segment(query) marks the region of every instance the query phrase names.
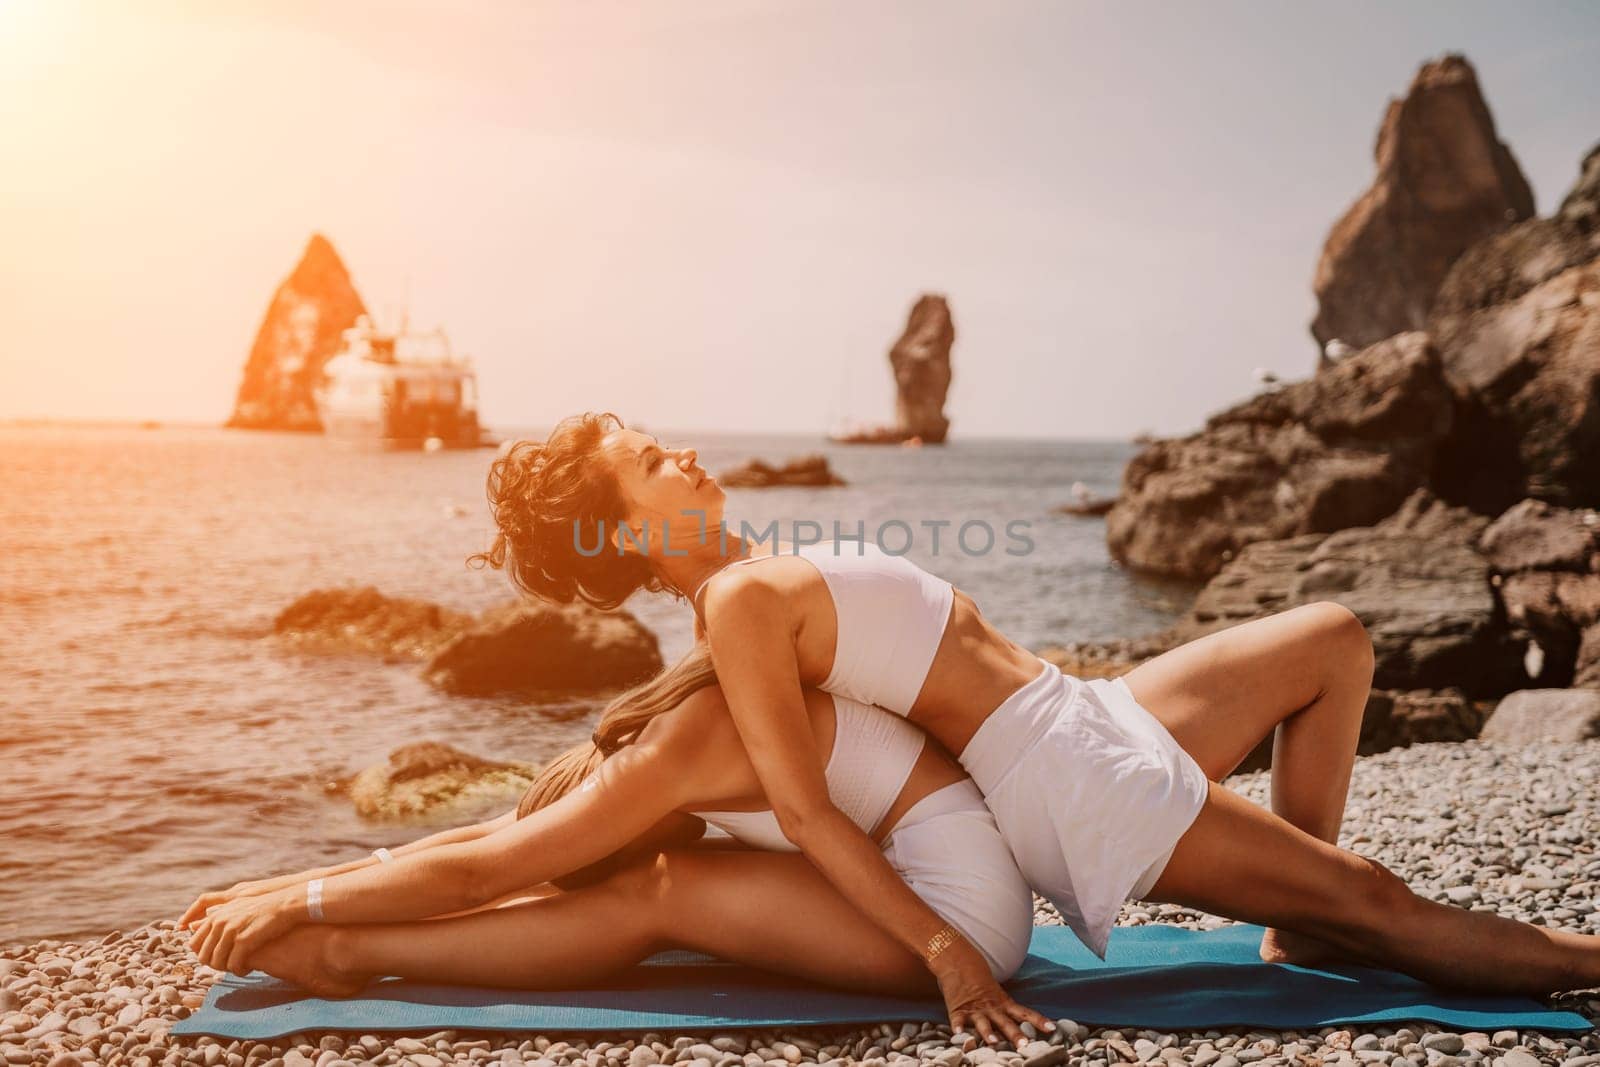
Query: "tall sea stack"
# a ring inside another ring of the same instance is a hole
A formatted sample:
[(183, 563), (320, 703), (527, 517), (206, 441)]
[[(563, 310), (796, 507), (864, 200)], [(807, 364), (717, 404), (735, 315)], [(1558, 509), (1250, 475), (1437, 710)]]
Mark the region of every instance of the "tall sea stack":
[(322, 429), (311, 392), (323, 365), (336, 352), (342, 333), (367, 311), (343, 263), (329, 241), (320, 234), (313, 234), (298, 265), (275, 292), (246, 362), (233, 413), (225, 425), (240, 428), (315, 431)]
[(948, 304), (944, 296), (924, 294), (914, 305), (904, 332), (891, 350), (890, 357), (896, 380), (896, 428), (906, 438), (917, 437), (926, 443), (944, 443), (950, 423), (943, 410), (952, 376), (950, 356), (955, 334)]

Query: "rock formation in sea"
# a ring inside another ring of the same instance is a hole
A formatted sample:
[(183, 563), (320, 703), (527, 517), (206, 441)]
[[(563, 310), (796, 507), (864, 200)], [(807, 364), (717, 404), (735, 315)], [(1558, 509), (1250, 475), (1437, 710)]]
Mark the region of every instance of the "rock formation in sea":
[(758, 488), (788, 486), (800, 486), (817, 487), (846, 485), (845, 481), (832, 471), (826, 456), (819, 452), (790, 459), (780, 466), (773, 466), (758, 458), (752, 458), (743, 465), (718, 474), (716, 479), (726, 488)]
[(555, 698), (612, 692), (640, 682), (660, 671), (664, 665), (655, 635), (625, 610), (603, 611), (583, 603), (567, 605), (512, 601), (475, 616), (419, 600), (388, 597), (373, 587), (316, 590), (299, 598), (276, 617), (273, 630), (279, 642), (307, 651), (376, 654), (390, 661), (424, 661), (423, 678), (447, 693), (478, 696), (509, 692)]
[(581, 601), (563, 605), (529, 601), (511, 602), (483, 613), (474, 625), (439, 648), (423, 669), (423, 678), (436, 687), (452, 694), (475, 696), (509, 692), (557, 695), (616, 691), (644, 681), (664, 668), (655, 634), (625, 610), (602, 611)]
[(325, 236), (313, 233), (297, 266), (276, 290), (247, 359), (233, 412), (225, 425), (239, 428), (314, 431), (322, 429), (313, 398), (313, 388), (324, 364), (338, 349), (342, 333), (367, 311), (340, 257)]
[(338, 791), (347, 792), (358, 815), (378, 819), (434, 818), (479, 809), (492, 804), (514, 805), (539, 772), (534, 764), (483, 759), (436, 741), (421, 741), (394, 748), (383, 763), (368, 767), (337, 785)]
[(913, 306), (905, 331), (889, 352), (896, 382), (896, 427), (907, 437), (918, 437), (925, 443), (943, 443), (946, 438), (950, 423), (943, 410), (952, 376), (950, 353), (956, 335), (945, 296), (924, 294)]
[(846, 443), (889, 444), (908, 442), (928, 444), (943, 443), (947, 438), (950, 422), (943, 410), (952, 378), (951, 355), (955, 333), (948, 302), (943, 295), (923, 294), (913, 307), (902, 335), (891, 348), (889, 357), (896, 384), (896, 418), (893, 426), (880, 426), (831, 435), (834, 440)]
[(423, 660), (472, 624), (472, 616), (422, 600), (387, 596), (374, 587), (317, 589), (296, 599), (275, 617), (272, 630), (281, 643), (307, 651), (371, 653), (390, 661)]
[(1510, 151), (1500, 140), (1472, 66), (1461, 55), (1449, 55), (1422, 66), (1403, 99), (1391, 100), (1380, 128), (1375, 149), (1377, 174), (1371, 187), (1340, 218), (1327, 238), (1313, 282), (1320, 307), (1310, 328), (1320, 346), (1337, 338), (1360, 349), (1402, 331), (1425, 329), (1436, 292), (1455, 260), (1472, 244), (1534, 214), (1532, 191)]
[(1116, 560), (1136, 569), (1190, 579), (1210, 578), (1245, 545), (1258, 541), (1372, 524), (1394, 510), (1427, 477), (1437, 446), (1451, 428), (1453, 407), (1438, 355), (1424, 333), (1406, 333), (1387, 339), (1309, 379), (1257, 395), (1209, 418), (1201, 431), (1182, 438), (1156, 440), (1132, 458), (1124, 470), (1122, 492), (1105, 517), (1108, 549)]

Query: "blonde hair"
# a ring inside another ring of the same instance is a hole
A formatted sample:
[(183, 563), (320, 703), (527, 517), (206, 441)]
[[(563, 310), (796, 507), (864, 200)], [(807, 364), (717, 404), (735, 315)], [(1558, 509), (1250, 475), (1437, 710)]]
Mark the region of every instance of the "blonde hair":
[(518, 819), (553, 803), (570, 792), (599, 767), (605, 758), (635, 741), (646, 725), (657, 716), (678, 706), (698, 690), (716, 684), (717, 680), (709, 649), (705, 642), (699, 640), (685, 656), (653, 678), (626, 691), (613, 699), (603, 712), (590, 740), (575, 746), (551, 760), (540, 772), (519, 803), (516, 814)]

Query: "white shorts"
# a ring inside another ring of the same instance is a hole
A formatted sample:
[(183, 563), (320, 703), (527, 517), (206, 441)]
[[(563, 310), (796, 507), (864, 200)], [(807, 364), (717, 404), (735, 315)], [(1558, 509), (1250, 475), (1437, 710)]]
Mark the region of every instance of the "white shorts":
[(1103, 960), (1110, 931), (1124, 900), (1148, 892), (1207, 799), (1209, 782), (1203, 770), (1151, 713), (1139, 704), (1122, 679), (1079, 679), (1042, 660), (1040, 674), (1005, 700), (983, 723), (959, 758), (983, 794), (1001, 832), (1030, 886), (1052, 902), (1083, 943)]
[(1032, 893), (1003, 838), (980, 790), (970, 779), (964, 779), (925, 796), (904, 815), (884, 843), (885, 856), (911, 888), (939, 915), (951, 923), (981, 952), (997, 980), (1009, 979), (1025, 959), (1033, 928)]

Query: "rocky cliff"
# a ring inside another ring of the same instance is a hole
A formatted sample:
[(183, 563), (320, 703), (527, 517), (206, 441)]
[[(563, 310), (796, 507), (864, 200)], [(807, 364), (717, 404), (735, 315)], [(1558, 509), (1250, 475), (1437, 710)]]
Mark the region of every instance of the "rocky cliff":
[(320, 234), (313, 234), (296, 268), (276, 290), (246, 362), (233, 413), (226, 424), (231, 427), (312, 431), (321, 430), (311, 391), (323, 365), (337, 350), (341, 333), (367, 311), (343, 263), (329, 241)]
[[(1568, 508), (1600, 507), (1600, 147), (1586, 156), (1577, 182), (1554, 215), (1499, 228), (1458, 255), (1431, 298), (1423, 329), (1397, 333), (1339, 359), (1325, 359), (1311, 378), (1272, 389), (1210, 417), (1202, 431), (1179, 439), (1150, 439), (1125, 468), (1121, 495), (1107, 516), (1107, 543), (1114, 558), (1135, 569), (1185, 578), (1210, 578), (1249, 543), (1378, 523), (1415, 489), (1425, 487), (1447, 502), (1493, 518), (1527, 497)], [(1458, 110), (1479, 99), (1467, 65), (1457, 58), (1426, 66), (1417, 81), (1434, 94), (1445, 71)], [(1411, 160), (1409, 182), (1427, 186), (1455, 175), (1467, 149), (1438, 147)], [(1373, 263), (1376, 271), (1409, 272), (1406, 247), (1393, 244)], [(1486, 152), (1483, 127), (1435, 122), (1434, 135), (1450, 130)], [(1374, 329), (1383, 318), (1382, 299), (1373, 296), (1366, 322)], [(1427, 173), (1429, 157), (1442, 173)], [(1385, 128), (1398, 122), (1393, 107)]]
[(1338, 221), (1326, 241), (1313, 283), (1320, 307), (1310, 329), (1321, 345), (1337, 338), (1360, 349), (1399, 332), (1425, 328), (1436, 292), (1456, 259), (1474, 243), (1534, 214), (1533, 195), (1510, 150), (1500, 141), (1471, 64), (1457, 54), (1423, 65), (1403, 99), (1391, 101), (1379, 131), (1375, 152), (1378, 172), (1372, 185)]

